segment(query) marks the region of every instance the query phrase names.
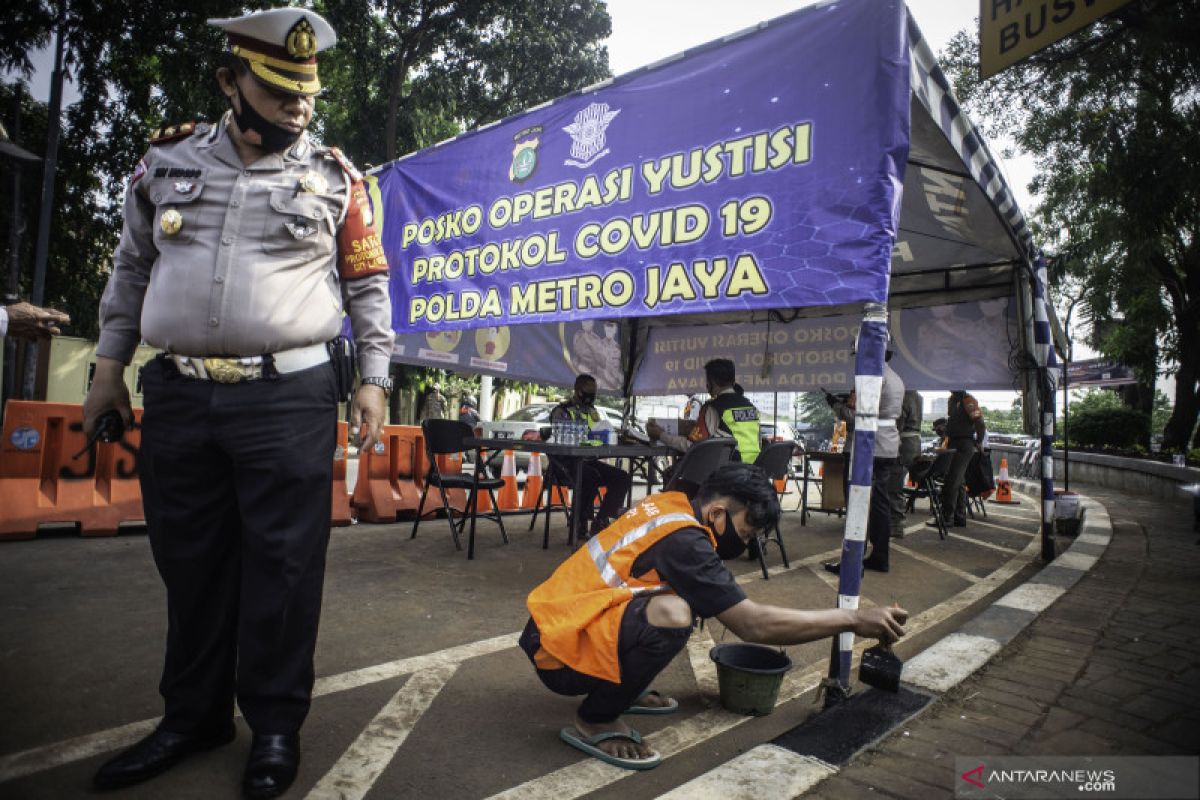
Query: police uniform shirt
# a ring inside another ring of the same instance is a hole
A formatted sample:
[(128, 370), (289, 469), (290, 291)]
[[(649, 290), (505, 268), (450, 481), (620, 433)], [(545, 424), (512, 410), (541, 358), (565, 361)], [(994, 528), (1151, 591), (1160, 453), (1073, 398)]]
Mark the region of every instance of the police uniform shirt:
[(343, 281), (338, 276), (336, 239), (350, 203), (350, 177), (328, 149), (313, 145), (306, 133), (284, 153), (267, 154), (252, 164), (244, 166), (226, 129), (229, 112), (216, 126), (199, 125), (191, 136), (151, 147), (131, 179), (125, 201), (123, 230), (102, 302), (98, 354), (129, 364), (139, 340), (172, 353), (191, 356), (248, 356), (278, 352), (330, 340), (340, 333), (344, 308), (348, 310), (358, 348), (361, 375), (385, 377), (392, 348), (391, 307), (386, 272)]

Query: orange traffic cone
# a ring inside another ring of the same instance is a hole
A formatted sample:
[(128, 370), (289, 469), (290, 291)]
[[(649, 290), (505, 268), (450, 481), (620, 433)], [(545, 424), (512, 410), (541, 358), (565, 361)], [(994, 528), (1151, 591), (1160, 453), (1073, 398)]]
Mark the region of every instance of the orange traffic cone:
[(531, 452), (528, 464), (525, 486), (522, 494), (520, 508), (530, 510), (537, 506), (543, 489), (543, 480), (541, 466), (541, 454)]
[(520, 506), (520, 498), (517, 483), (515, 457), (513, 450), (506, 450), (503, 459), (501, 474), (503, 484), (497, 496), (497, 504), (501, 511), (519, 510)]
[(786, 479), (782, 478), (774, 479), (774, 485), (777, 493), (785, 493), (787, 489)]
[(1013, 497), (1011, 489), (1011, 483), (1008, 470), (1007, 459), (1002, 456), (999, 471), (999, 476), (996, 482), (996, 492), (994, 497), (991, 502), (999, 504), (1020, 504)]

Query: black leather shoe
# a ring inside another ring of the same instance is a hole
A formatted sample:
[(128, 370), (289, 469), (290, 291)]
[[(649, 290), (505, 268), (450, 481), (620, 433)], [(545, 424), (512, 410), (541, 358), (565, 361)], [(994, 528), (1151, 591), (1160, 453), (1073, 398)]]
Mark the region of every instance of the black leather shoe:
[(255, 734), (253, 740), (243, 779), (243, 790), (245, 797), (255, 800), (277, 797), (286, 791), (295, 779), (300, 759), (299, 736), (294, 734), (260, 735)]
[(870, 569), (871, 570), (885, 573), (889, 572), (889, 566), (880, 564), (870, 559), (866, 559), (862, 562), (864, 570)]
[[(823, 566), (825, 570), (836, 575), (840, 575), (840, 562), (825, 562)], [(865, 574), (865, 567), (863, 570), (863, 574)]]
[(102, 791), (116, 789), (140, 783), (164, 772), (189, 755), (219, 747), (232, 741), (236, 736), (236, 728), (231, 720), (227, 727), (214, 734), (203, 735), (179, 733), (158, 729), (116, 757), (107, 762), (98, 770), (93, 779), (94, 788)]

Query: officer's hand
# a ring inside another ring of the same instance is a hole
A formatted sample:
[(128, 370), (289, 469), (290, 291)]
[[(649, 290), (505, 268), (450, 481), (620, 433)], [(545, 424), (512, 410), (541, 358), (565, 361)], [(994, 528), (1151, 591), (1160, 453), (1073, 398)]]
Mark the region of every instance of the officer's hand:
[(646, 427), (647, 436), (653, 441), (657, 441), (661, 437), (663, 430), (657, 423), (652, 420), (647, 422)]
[(30, 339), (45, 338), (62, 333), (59, 326), (69, 324), (71, 318), (63, 312), (52, 309), (38, 307), (26, 302), (21, 302), (6, 307), (8, 318), (8, 335)]
[(100, 356), (97, 360), (93, 381), (83, 404), (84, 434), (89, 437), (94, 433), (97, 421), (102, 415), (112, 410), (118, 411), (124, 421), (126, 429), (131, 428), (133, 421), (133, 413), (128, 389), (124, 381), (124, 365), (113, 359)]
[(386, 395), (381, 387), (370, 384), (363, 384), (358, 387), (353, 397), (351, 421), (352, 433), (357, 432), (359, 452), (371, 449), (380, 438), (386, 414)]
[(884, 608), (876, 607), (868, 609), (858, 609), (855, 613), (855, 623), (853, 632), (860, 637), (876, 639), (886, 644), (893, 643), (906, 633), (903, 627), (908, 617), (908, 612), (898, 607)]

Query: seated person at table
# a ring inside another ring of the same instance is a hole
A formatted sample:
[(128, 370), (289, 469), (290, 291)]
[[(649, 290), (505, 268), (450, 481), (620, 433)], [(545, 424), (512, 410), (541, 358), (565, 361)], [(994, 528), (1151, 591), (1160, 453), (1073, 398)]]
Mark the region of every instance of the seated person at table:
[(907, 612), (898, 608), (800, 610), (762, 604), (749, 599), (721, 560), (740, 556), (753, 536), (774, 524), (781, 511), (774, 488), (760, 467), (742, 463), (724, 464), (701, 485), (693, 501), (681, 492), (656, 493), (644, 499), (572, 556), (527, 597), (531, 617), (519, 641), (546, 687), (559, 695), (584, 696), (572, 726), (561, 729), (561, 740), (603, 761), (628, 769), (649, 769), (662, 761), (621, 718), (622, 714), (666, 714), (678, 708), (678, 701), (649, 689), (653, 680), (685, 646), (697, 618), (716, 618), (741, 640), (773, 645), (794, 645), (847, 632), (891, 643), (903, 635)]
[[(584, 511), (585, 519), (592, 519), (595, 500), (601, 486), (605, 487), (605, 493), (588, 535), (593, 535), (604, 528), (620, 514), (632, 484), (631, 476), (615, 466), (594, 459), (584, 460), (583, 466), (581, 506)], [(594, 405), (598, 385), (591, 375), (581, 374), (576, 379), (572, 397), (555, 407), (551, 413), (551, 422), (584, 422), (589, 431), (601, 418)], [(560, 473), (559, 477), (569, 482), (574, 480), (575, 472), (578, 459), (571, 457), (552, 457), (553, 464)]]
[(685, 451), (692, 443), (715, 437), (732, 437), (735, 441), (735, 460), (753, 464), (762, 448), (758, 410), (744, 395), (736, 385), (734, 363), (728, 359), (715, 359), (705, 363), (706, 388), (711, 397), (701, 408), (698, 420), (687, 437), (668, 434), (652, 420), (645, 428), (652, 441), (659, 440), (676, 450)]

